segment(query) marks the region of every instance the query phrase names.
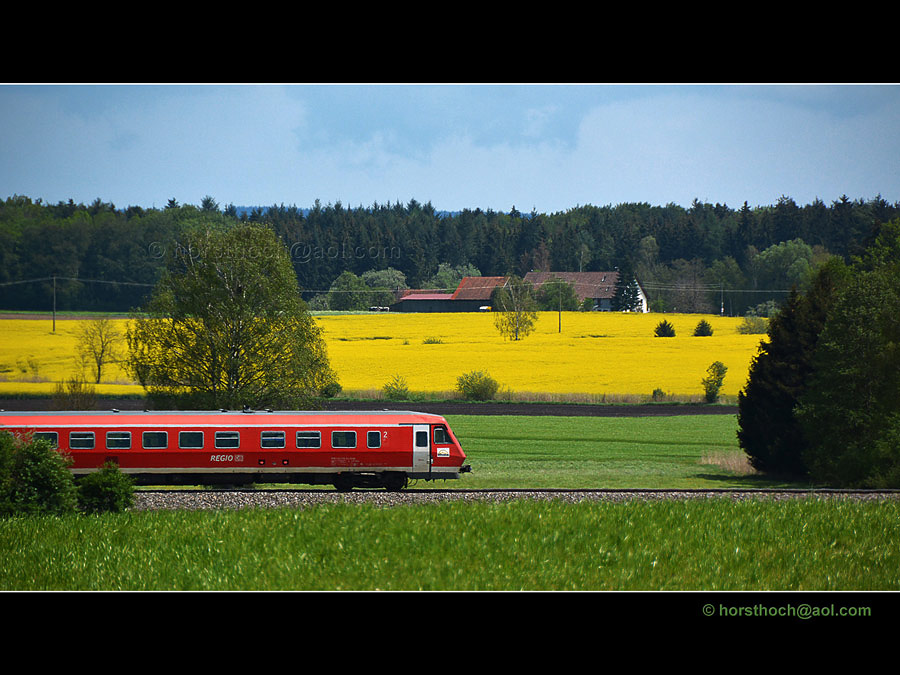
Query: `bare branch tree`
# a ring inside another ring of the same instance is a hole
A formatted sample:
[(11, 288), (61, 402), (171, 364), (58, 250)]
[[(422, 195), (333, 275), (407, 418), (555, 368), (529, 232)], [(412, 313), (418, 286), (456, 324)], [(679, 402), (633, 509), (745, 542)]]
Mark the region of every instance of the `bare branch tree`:
[(531, 284), (516, 276), (511, 276), (505, 285), (495, 291), (494, 298), (492, 302), (494, 310), (494, 320), (495, 326), (504, 337), (511, 340), (521, 340), (534, 330), (534, 325), (537, 319), (536, 304), (533, 288)]
[(78, 333), (77, 351), (83, 368), (89, 367), (95, 383), (100, 383), (106, 365), (116, 361), (118, 357), (118, 351), (123, 338), (117, 329), (114, 322), (108, 318), (101, 318), (83, 323)]

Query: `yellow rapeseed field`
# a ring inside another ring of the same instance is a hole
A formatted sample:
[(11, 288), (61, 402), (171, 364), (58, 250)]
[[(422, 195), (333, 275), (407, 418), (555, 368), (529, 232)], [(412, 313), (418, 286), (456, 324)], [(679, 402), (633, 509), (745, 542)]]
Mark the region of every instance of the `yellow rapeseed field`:
[[(76, 375), (91, 378), (89, 373), (82, 373), (77, 356), (78, 330), (82, 320), (57, 318), (54, 332), (51, 316), (34, 319), (0, 319), (0, 395), (23, 393), (46, 394), (53, 393), (57, 383)], [(117, 363), (109, 365), (100, 385), (94, 386), (98, 394), (140, 394), (144, 390), (138, 385), (134, 384)], [(113, 321), (123, 336), (128, 319), (117, 319)], [(119, 350), (124, 354), (124, 343)]]
[[(722, 361), (728, 368), (721, 394), (734, 396), (745, 385), (750, 362), (763, 335), (743, 335), (736, 332), (741, 319), (716, 316), (563, 312), (560, 327), (557, 312), (540, 312), (535, 332), (518, 342), (507, 341), (496, 331), (491, 313), (397, 313), (322, 315), (315, 317), (326, 338), (331, 362), (345, 391), (378, 390), (395, 375), (403, 376), (412, 392), (453, 391), (458, 375), (475, 370), (487, 371), (507, 391), (517, 396), (527, 394), (614, 396), (649, 396), (656, 388), (681, 397), (702, 395), (701, 379), (712, 361)], [(0, 395), (14, 393), (52, 393), (55, 383), (77, 373), (76, 345), (79, 320), (57, 320), (55, 333), (49, 317), (36, 320), (0, 319)], [(115, 363), (96, 390), (110, 395), (142, 392)], [(676, 338), (654, 338), (654, 327), (665, 318), (676, 328)], [(705, 318), (715, 331), (711, 337), (692, 337), (694, 327)], [(116, 319), (116, 324), (124, 334), (127, 319)]]
[[(534, 333), (517, 342), (506, 341), (495, 329), (491, 313), (385, 314), (322, 316), (317, 319), (326, 333), (331, 361), (345, 390), (379, 388), (395, 374), (403, 376), (412, 391), (453, 391), (458, 375), (475, 370), (485, 371), (515, 394), (524, 393), (615, 395), (649, 395), (657, 388), (683, 397), (703, 394), (701, 380), (711, 362), (722, 361), (728, 368), (721, 394), (736, 395), (746, 382), (749, 365), (763, 335), (741, 335), (736, 330), (742, 319), (717, 316), (564, 312), (560, 321), (556, 312), (540, 312)], [(654, 338), (654, 328), (664, 318), (676, 328), (676, 338)], [(695, 326), (704, 317), (713, 326), (713, 336), (692, 337)]]

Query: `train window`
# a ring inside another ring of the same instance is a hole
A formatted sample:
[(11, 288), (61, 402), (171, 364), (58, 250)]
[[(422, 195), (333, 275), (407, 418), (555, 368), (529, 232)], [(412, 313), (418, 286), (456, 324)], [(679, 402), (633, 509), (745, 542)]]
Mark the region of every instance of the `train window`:
[(131, 432), (111, 432), (106, 432), (106, 447), (109, 449), (131, 449)]
[(159, 431), (142, 432), (142, 440), (143, 448), (148, 449), (164, 449), (168, 447), (168, 432)]
[(367, 446), (370, 448), (381, 448), (381, 433), (378, 431), (367, 431)]
[(204, 432), (200, 431), (181, 431), (179, 434), (179, 448), (186, 449), (202, 449), (204, 446)]
[(435, 444), (447, 444), (451, 442), (448, 432), (444, 426), (435, 426), (433, 434), (433, 439)]
[(264, 448), (285, 448), (285, 432), (281, 431), (262, 431), (260, 445)]
[(95, 441), (94, 438), (94, 432), (70, 432), (69, 439), (69, 447), (75, 449), (90, 449), (94, 448)]
[(418, 447), (428, 447), (428, 431), (416, 431), (415, 444)]
[(298, 431), (296, 434), (296, 442), (297, 448), (321, 448), (321, 431)]
[(217, 431), (215, 434), (215, 448), (239, 448), (240, 444), (240, 437), (239, 432), (233, 431)]
[(33, 435), (34, 440), (46, 440), (54, 446), (58, 446), (58, 432), (35, 432)]
[(332, 431), (332, 448), (356, 448), (356, 431)]

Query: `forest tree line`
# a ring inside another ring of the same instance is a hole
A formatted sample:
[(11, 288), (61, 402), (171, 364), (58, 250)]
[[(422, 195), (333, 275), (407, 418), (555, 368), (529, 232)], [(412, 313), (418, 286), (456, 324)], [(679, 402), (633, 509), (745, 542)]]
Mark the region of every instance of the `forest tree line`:
[(818, 199), (804, 206), (785, 196), (774, 205), (736, 208), (696, 201), (689, 207), (630, 203), (606, 206), (583, 205), (552, 214), (470, 209), (446, 214), (416, 200), (349, 208), (339, 202), (302, 209), (284, 204), (240, 210), (233, 205), (222, 207), (208, 195), (197, 206), (169, 200), (164, 208), (120, 207), (98, 199), (87, 205), (71, 201), (52, 204), (17, 195), (0, 202), (0, 309), (42, 311), (51, 309), (54, 293), (57, 311), (128, 311), (141, 305), (164, 269), (166, 253), (185, 239), (187, 229), (247, 221), (269, 224), (288, 249), (304, 298), (315, 308), (327, 308), (336, 283), (370, 284), (370, 288), (434, 288), (454, 284), (453, 269), (487, 276), (524, 275), (529, 271), (587, 271), (632, 270), (645, 290), (654, 311), (757, 313), (782, 300), (792, 286), (802, 287), (816, 267), (832, 255), (847, 260), (864, 250), (877, 225), (900, 216), (900, 203), (889, 203), (880, 197), (852, 200), (844, 195), (828, 204)]

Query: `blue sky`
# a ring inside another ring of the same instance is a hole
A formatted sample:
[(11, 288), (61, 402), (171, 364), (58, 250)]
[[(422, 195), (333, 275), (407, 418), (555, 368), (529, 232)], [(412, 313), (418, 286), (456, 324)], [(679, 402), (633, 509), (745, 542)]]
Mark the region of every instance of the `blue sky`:
[(419, 200), (440, 210), (481, 209), (559, 212), (583, 204), (605, 205), (636, 201), (689, 206), (694, 199), (737, 207), (775, 204), (783, 194), (804, 205), (819, 197), (827, 204), (841, 197), (900, 201), (900, 85), (343, 85), (263, 85), (0, 85), (0, 199), (19, 194), (53, 203), (70, 199), (88, 204), (98, 198), (122, 208), (131, 205), (163, 207), (170, 198), (197, 205), (207, 194), (223, 205), (312, 205), (314, 200), (351, 207)]

